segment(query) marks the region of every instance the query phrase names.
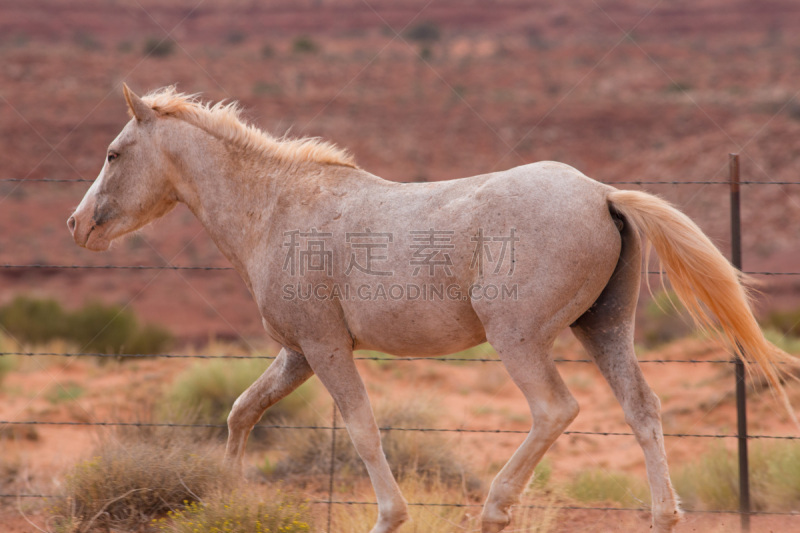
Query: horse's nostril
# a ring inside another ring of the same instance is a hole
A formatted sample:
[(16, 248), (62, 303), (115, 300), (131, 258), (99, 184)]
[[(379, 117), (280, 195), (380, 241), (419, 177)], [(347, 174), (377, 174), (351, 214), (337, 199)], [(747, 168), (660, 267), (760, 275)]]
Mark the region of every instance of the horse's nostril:
[(70, 216), (67, 222), (68, 227), (70, 231), (74, 233), (75, 228), (76, 224), (76, 221), (74, 216)]

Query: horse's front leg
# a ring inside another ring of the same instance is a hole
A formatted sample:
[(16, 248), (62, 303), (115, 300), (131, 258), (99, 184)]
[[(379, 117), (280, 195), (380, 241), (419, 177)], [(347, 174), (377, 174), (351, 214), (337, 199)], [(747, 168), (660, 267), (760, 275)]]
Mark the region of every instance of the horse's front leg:
[(266, 370), (235, 402), (227, 420), (229, 431), (225, 456), (225, 464), (237, 473), (241, 474), (243, 456), (248, 436), (254, 426), (268, 408), (289, 394), (314, 374), (303, 354), (284, 348), (273, 362)]
[(333, 398), (341, 413), (348, 432), (356, 450), (365, 464), (377, 498), (379, 514), (378, 520), (370, 533), (394, 533), (408, 518), (407, 503), (402, 495), (383, 452), (379, 432), (365, 387), (354, 363), (351, 346), (318, 346), (310, 347), (303, 345), (303, 350), (311, 366)]

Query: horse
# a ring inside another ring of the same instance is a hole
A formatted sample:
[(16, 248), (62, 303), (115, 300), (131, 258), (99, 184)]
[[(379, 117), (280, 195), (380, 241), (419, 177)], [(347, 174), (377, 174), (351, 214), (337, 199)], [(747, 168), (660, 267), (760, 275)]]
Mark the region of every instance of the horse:
[(792, 412), (780, 382), (780, 365), (790, 357), (767, 341), (756, 323), (741, 277), (692, 220), (661, 198), (644, 192), (618, 189), (591, 179), (570, 166), (555, 162), (540, 162), (473, 177), (429, 183), (401, 183), (384, 180), (360, 168), (348, 152), (317, 138), (276, 138), (244, 120), (237, 102), (210, 104), (168, 86), (140, 97), (123, 85), (130, 120), (108, 147), (102, 169), (67, 223), (76, 244), (93, 251), (106, 250), (112, 241), (166, 214), (179, 202), (186, 204), (242, 278), (257, 303), (266, 332), (283, 347), (274, 362), (234, 403), (227, 421), (226, 464), (240, 475), (247, 436), (266, 410), (316, 373), (334, 400), (375, 490), (379, 513), (371, 533), (394, 533), (409, 517), (406, 502), (386, 460), (366, 389), (354, 361), (353, 350), (370, 349), (396, 355), (434, 356), (452, 353), (489, 341), (527, 401), (533, 422), (523, 442), (492, 482), (481, 515), (481, 532), (498, 533), (510, 523), (512, 509), (546, 451), (577, 415), (580, 408), (563, 381), (549, 352), (557, 335), (567, 327), (574, 332), (611, 387), (644, 454), (652, 501), (652, 528), (659, 533), (672, 532), (682, 515), (669, 475), (660, 414), (660, 402), (643, 377), (634, 350), (634, 315), (640, 288), (641, 264), (653, 245), (675, 293), (699, 325), (715, 330), (764, 374)]

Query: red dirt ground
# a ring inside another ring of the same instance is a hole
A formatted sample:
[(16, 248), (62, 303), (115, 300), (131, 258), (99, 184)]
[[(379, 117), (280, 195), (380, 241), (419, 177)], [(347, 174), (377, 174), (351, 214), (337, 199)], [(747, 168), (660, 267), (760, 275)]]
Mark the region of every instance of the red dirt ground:
[[(42, 366), (30, 360), (20, 371), (11, 374), (1, 391), (0, 419), (58, 421), (144, 420), (146, 407), (163, 392), (177, 373), (191, 363), (179, 360), (148, 360), (100, 366), (85, 360), (60, 361)], [(432, 406), (436, 419), (435, 426), (445, 428), (528, 430), (529, 420), (523, 399), (498, 363), (445, 364), (431, 361), (360, 363), (373, 402), (422, 402)], [(731, 433), (735, 427), (733, 377), (727, 364), (642, 364), (647, 378), (662, 400), (665, 433)], [(16, 427), (3, 442), (3, 459), (20, 473), (3, 491), (54, 494), (63, 481), (64, 471), (89, 454), (96, 441), (111, 430), (42, 426), (35, 428), (35, 440), (31, 440), (24, 427)], [(628, 473), (644, 482), (643, 456), (633, 437), (563, 435), (546, 455), (552, 466), (551, 484), (557, 485), (572, 479), (577, 472), (594, 469)], [(628, 432), (621, 409), (593, 364), (561, 363), (562, 375), (581, 405), (581, 413), (568, 430), (575, 431)], [(444, 433), (446, 451), (464, 460), (486, 483), (523, 439), (519, 434)], [(592, 523), (595, 531), (617, 531), (629, 528), (643, 528), (649, 519), (646, 513), (604, 513), (572, 511), (562, 513), (557, 531), (582, 531)], [(750, 430), (752, 434), (795, 435), (786, 415), (770, 394), (750, 393)], [(712, 342), (686, 339), (640, 358), (713, 360), (727, 357)], [(666, 440), (668, 455), (675, 472), (715, 445), (716, 439), (670, 438)], [(690, 515), (678, 531), (730, 531), (738, 519), (735, 515)], [(790, 531), (800, 526), (800, 516), (757, 517), (753, 531)], [(75, 400), (50, 400), (55, 384), (84, 383), (85, 393)], [(557, 343), (556, 357), (585, 358), (576, 341), (566, 335)], [(308, 407), (324, 421), (329, 417), (330, 397), (320, 393)], [(34, 503), (26, 502), (21, 506), (37, 524), (43, 524), (42, 509)], [(11, 523), (21, 523), (16, 503), (6, 502), (2, 515)], [(253, 448), (247, 461), (251, 468), (263, 461), (264, 449)], [(794, 405), (800, 403), (800, 388), (790, 388)], [(735, 439), (723, 439), (724, 444), (733, 450)], [(6, 531), (28, 531), (27, 524)], [(363, 498), (372, 498), (368, 488), (363, 488)]]

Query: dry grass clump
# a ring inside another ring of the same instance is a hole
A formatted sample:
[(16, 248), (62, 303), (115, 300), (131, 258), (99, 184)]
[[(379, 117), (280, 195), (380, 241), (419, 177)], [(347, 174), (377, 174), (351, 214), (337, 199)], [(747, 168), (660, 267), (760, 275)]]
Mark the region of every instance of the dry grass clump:
[[(778, 442), (774, 443), (755, 443), (750, 449), (749, 459), (750, 465), (750, 488), (752, 509), (759, 511), (795, 511), (800, 505), (800, 446), (792, 442)], [(717, 445), (701, 456), (699, 460), (683, 468), (674, 478), (675, 488), (688, 509), (734, 510), (739, 508), (739, 488), (738, 461), (735, 452), (727, 449), (721, 445)]]
[[(409, 533), (462, 533), (466, 531), (480, 531), (480, 520), (481, 506), (460, 488), (449, 486), (437, 481), (431, 481), (407, 475), (400, 483), (401, 489), (408, 502), (426, 504), (425, 506), (413, 505), (408, 508), (412, 520), (400, 530)], [(560, 510), (559, 503), (554, 495), (532, 497), (525, 495), (520, 505), (512, 507), (512, 521), (506, 531), (523, 531), (529, 533), (548, 533), (557, 529)], [(333, 531), (350, 531), (354, 532), (369, 531), (377, 518), (377, 506), (373, 505), (335, 506), (332, 527)], [(353, 499), (369, 500), (370, 496), (354, 495)], [(462, 507), (446, 504), (458, 504), (467, 505)]]
[(573, 481), (565, 487), (568, 496), (581, 502), (615, 502), (623, 506), (636, 507), (647, 505), (649, 498), (648, 490), (643, 481), (638, 480), (626, 474), (608, 472), (600, 469), (580, 472)]
[(138, 440), (122, 439), (109, 439), (99, 445), (92, 457), (77, 464), (66, 476), (64, 492), (51, 510), (57, 531), (71, 532), (84, 532), (114, 528), (138, 531), (154, 519), (198, 500), (226, 483), (225, 473), (216, 458), (219, 454), (208, 449), (202, 450), (191, 444), (188, 439), (171, 438), (162, 440), (142, 438)]
[(157, 531), (176, 533), (216, 532), (221, 533), (296, 533), (312, 531), (311, 513), (306, 502), (295, 496), (278, 491), (267, 501), (262, 501), (236, 493), (222, 494), (196, 502), (189, 503), (181, 510), (168, 512), (166, 516), (155, 521), (153, 525)]
[[(452, 454), (450, 447), (441, 434), (396, 430), (381, 431), (383, 449), (395, 476), (399, 479), (407, 477), (439, 482), (449, 486), (464, 486), (471, 493), (479, 492), (482, 482)], [(306, 430), (283, 434), (282, 446), (288, 453), (268, 473), (279, 477), (298, 476), (306, 477), (328, 475), (331, 462), (331, 432), (323, 430)], [(411, 428), (432, 427), (436, 419), (430, 407), (421, 402), (383, 402), (376, 405), (375, 413), (379, 427)], [(367, 476), (366, 469), (345, 431), (339, 431), (337, 437), (334, 464), (337, 478), (352, 476)]]

